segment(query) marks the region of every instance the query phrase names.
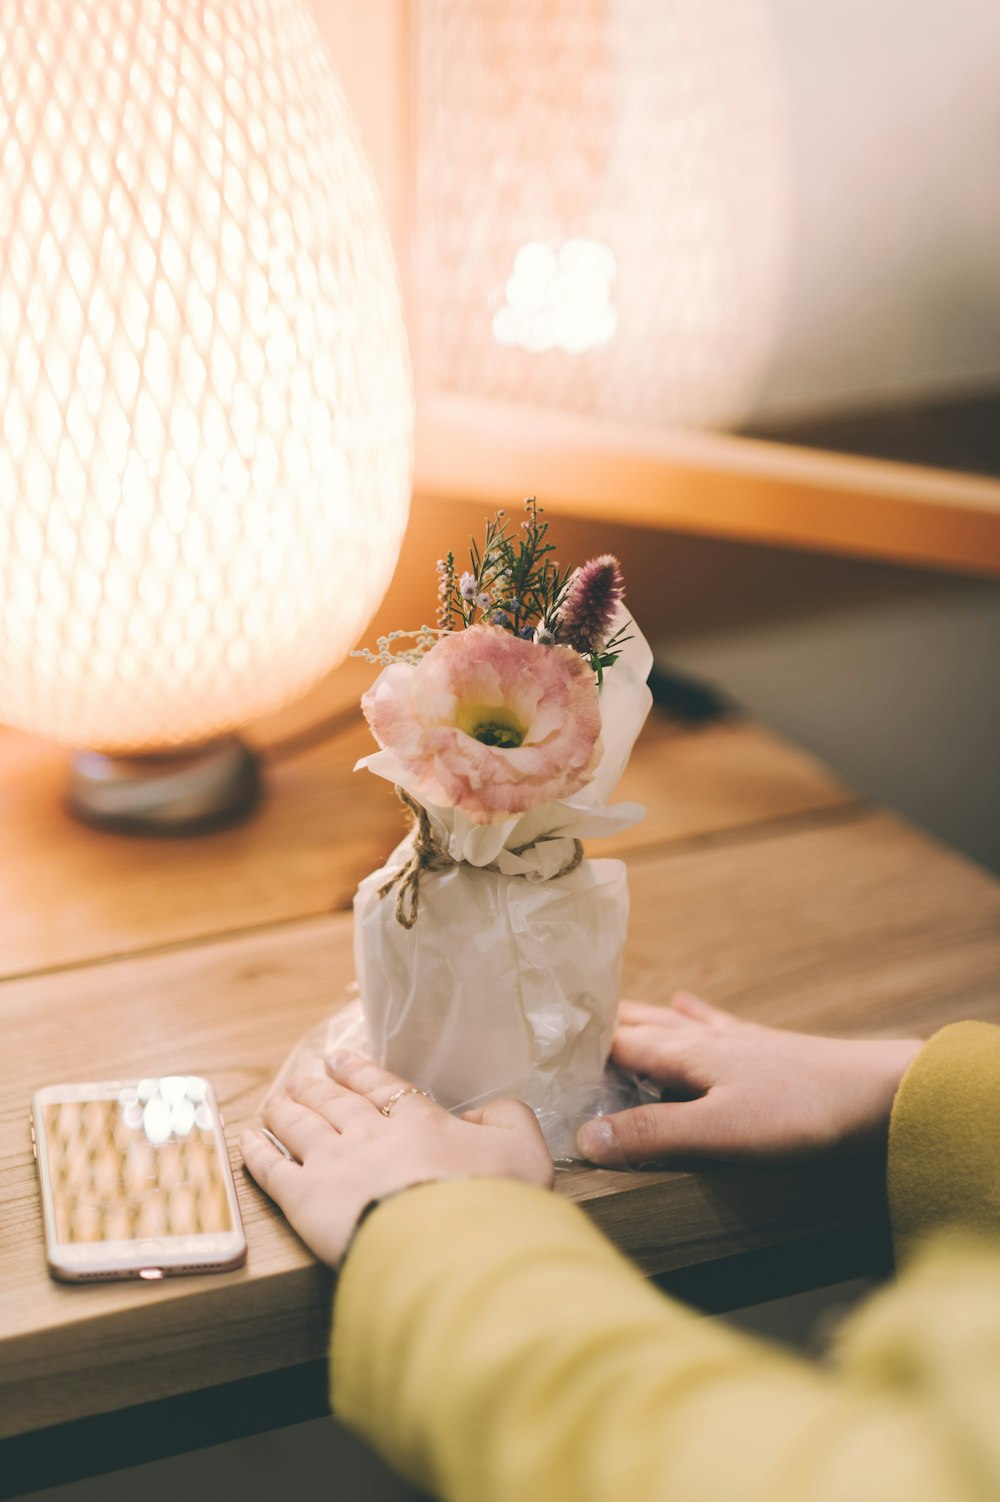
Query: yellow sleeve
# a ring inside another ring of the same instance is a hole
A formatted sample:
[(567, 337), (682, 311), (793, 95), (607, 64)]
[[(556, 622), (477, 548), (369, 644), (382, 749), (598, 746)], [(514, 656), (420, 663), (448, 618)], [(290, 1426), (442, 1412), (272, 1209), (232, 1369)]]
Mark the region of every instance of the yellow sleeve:
[(450, 1502), (644, 1502), (675, 1497), (688, 1502), (980, 1502), (1000, 1494), (1000, 1263), (993, 1248), (950, 1246), (917, 1258), (902, 1284), (871, 1301), (842, 1344), (836, 1367), (822, 1370), (776, 1352), (663, 1298), (624, 1261), (571, 1203), (515, 1182), (474, 1180), (424, 1185), (386, 1202), (365, 1222), (342, 1274), (336, 1299), (331, 1373), (334, 1410), (412, 1480)]
[(894, 1103), (889, 1134), (888, 1193), (897, 1262), (901, 1263), (931, 1233), (949, 1225), (986, 1233), (1000, 1232), (1000, 1027), (980, 1022), (964, 1022), (945, 1027), (924, 1046), (905, 1075)]

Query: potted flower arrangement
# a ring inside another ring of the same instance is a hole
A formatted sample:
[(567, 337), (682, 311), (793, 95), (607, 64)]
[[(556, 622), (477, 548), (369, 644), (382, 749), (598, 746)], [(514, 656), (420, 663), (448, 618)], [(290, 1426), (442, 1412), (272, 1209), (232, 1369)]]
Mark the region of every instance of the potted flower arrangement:
[(469, 567), (459, 572), (452, 553), (438, 563), (439, 610), (436, 626), (389, 634), (362, 655), (383, 668), (361, 705), (380, 749), (357, 764), (393, 783), (412, 817), (412, 828), (386, 864), (362, 882), (355, 900), (355, 954), (366, 1049), (379, 1063), (418, 1083), (451, 1109), (467, 1109), (499, 1094), (515, 1095), (533, 1106), (557, 1152), (579, 1119), (606, 1106), (605, 1070), (614, 1026), (629, 904), (625, 868), (619, 860), (584, 858), (582, 840), (619, 831), (643, 817), (641, 805), (609, 803), (650, 706), (648, 646), (624, 612), (621, 568), (610, 554), (565, 571), (556, 563), (543, 514), (531, 498), (518, 528), (501, 512), (487, 524), (483, 545), (472, 544)]

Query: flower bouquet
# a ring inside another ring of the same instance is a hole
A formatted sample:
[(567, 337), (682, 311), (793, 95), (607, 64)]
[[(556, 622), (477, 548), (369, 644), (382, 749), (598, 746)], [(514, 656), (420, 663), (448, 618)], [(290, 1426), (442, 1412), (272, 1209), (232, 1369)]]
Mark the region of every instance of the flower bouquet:
[[(618, 560), (606, 554), (574, 570), (559, 568), (541, 511), (531, 499), (516, 530), (502, 511), (487, 524), (482, 547), (472, 544), (469, 568), (459, 575), (452, 553), (439, 562), (437, 626), (391, 633), (362, 655), (383, 669), (360, 702), (379, 749), (357, 764), (393, 784), (413, 823), (385, 865), (362, 881), (354, 901), (356, 972), (360, 996), (304, 1042), (314, 1061), (341, 1043), (356, 1047), (457, 1111), (501, 1095), (517, 1096), (535, 1109), (555, 1156), (566, 1155), (583, 1118), (627, 1103), (621, 1078), (606, 1069), (615, 1022), (629, 903), (625, 867), (619, 860), (585, 858), (581, 840), (622, 831), (644, 815), (641, 805), (609, 803), (651, 705), (649, 648), (622, 608), (623, 583)], [(307, 1064), (299, 1050), (278, 1079)]]

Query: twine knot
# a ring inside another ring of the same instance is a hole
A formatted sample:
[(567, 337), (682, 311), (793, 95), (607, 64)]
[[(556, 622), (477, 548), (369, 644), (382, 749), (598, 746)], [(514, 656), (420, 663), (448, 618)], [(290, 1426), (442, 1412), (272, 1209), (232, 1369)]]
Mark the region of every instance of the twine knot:
[(418, 909), (420, 880), (423, 873), (443, 870), (455, 863), (448, 851), (436, 840), (427, 811), (401, 787), (397, 785), (395, 790), (400, 800), (413, 816), (411, 852), (407, 860), (378, 890), (378, 898), (383, 899), (399, 883), (395, 906), (395, 919), (407, 930), (415, 925)]
[[(441, 871), (461, 862), (455, 860), (436, 837), (427, 810), (398, 785), (395, 792), (414, 819), (411, 827), (412, 845), (407, 861), (378, 889), (378, 898), (383, 899), (398, 885), (394, 914), (398, 923), (407, 930), (412, 929), (415, 924), (419, 908), (419, 888), (422, 875), (426, 872)], [(581, 841), (573, 840), (573, 853), (551, 879), (568, 874), (581, 864), (584, 853)], [(538, 843), (533, 841), (512, 849), (511, 853), (519, 857)], [(485, 869), (498, 869), (495, 865)]]

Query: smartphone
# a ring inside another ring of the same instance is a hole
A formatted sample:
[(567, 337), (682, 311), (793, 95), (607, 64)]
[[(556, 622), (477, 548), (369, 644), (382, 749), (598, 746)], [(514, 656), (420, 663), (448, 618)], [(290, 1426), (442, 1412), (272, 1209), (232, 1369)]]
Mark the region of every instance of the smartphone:
[(129, 1082), (86, 1083), (44, 1087), (32, 1099), (32, 1138), (39, 1175), (48, 1265), (53, 1277), (70, 1282), (139, 1278), (153, 1280), (173, 1275), (228, 1270), (245, 1262), (246, 1244), (220, 1113), (210, 1084), (202, 1077), (176, 1075)]

